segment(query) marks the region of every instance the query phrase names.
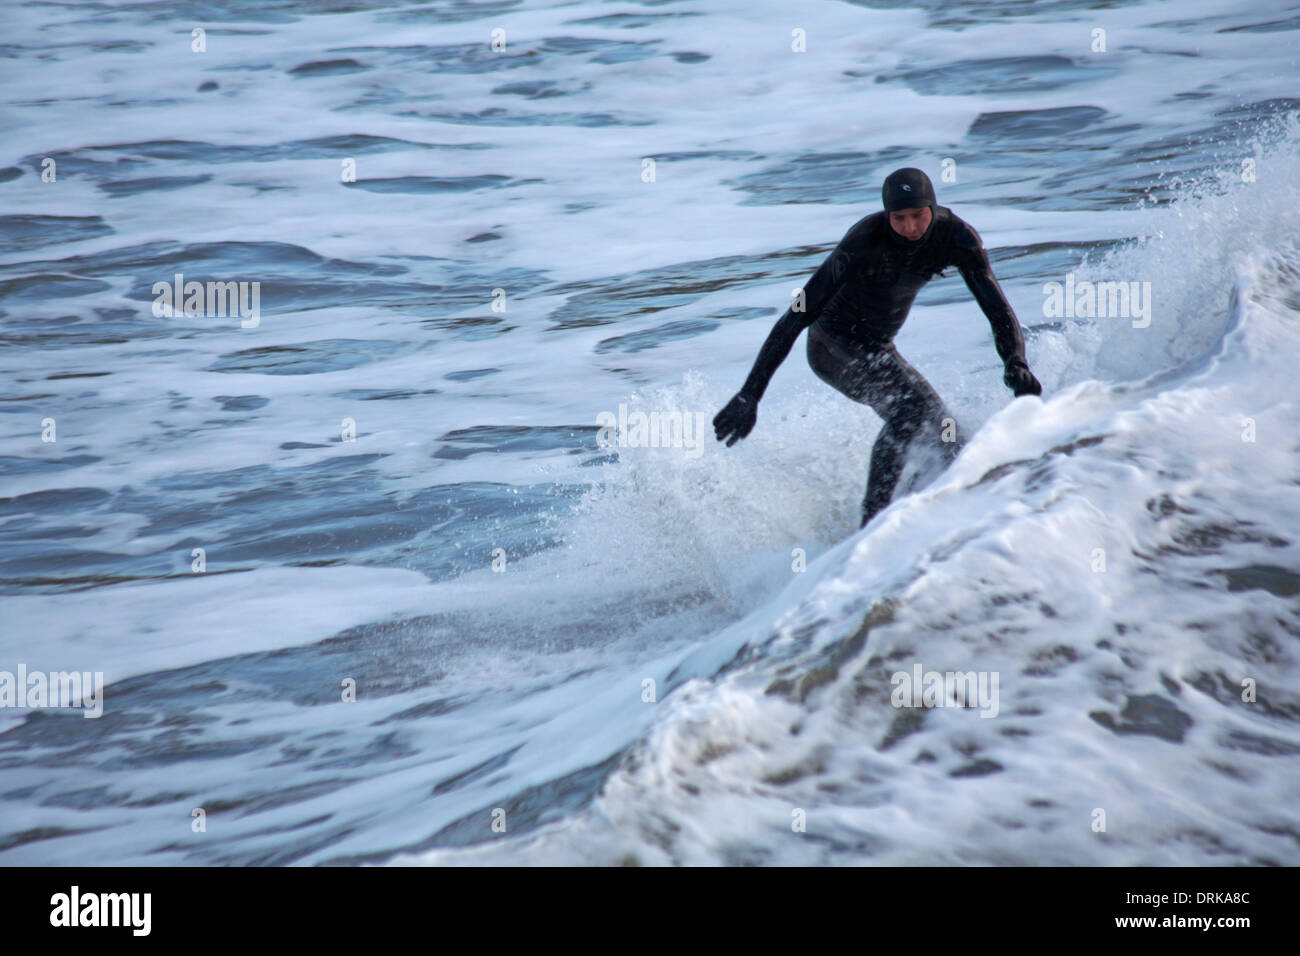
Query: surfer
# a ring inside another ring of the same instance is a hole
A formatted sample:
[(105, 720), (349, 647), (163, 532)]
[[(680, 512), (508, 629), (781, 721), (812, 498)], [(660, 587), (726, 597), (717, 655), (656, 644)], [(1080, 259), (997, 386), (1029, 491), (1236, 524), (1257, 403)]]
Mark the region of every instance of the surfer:
[(868, 483), (862, 506), (862, 527), (889, 503), (913, 439), (938, 452), (944, 467), (957, 457), (963, 442), (955, 421), (934, 389), (897, 351), (893, 343), (921, 286), (949, 266), (956, 266), (991, 325), (998, 354), (1004, 364), (1004, 382), (1017, 396), (1041, 393), (1041, 385), (1028, 368), (1020, 326), (995, 277), (978, 233), (949, 209), (936, 203), (933, 185), (923, 170), (905, 167), (888, 175), (882, 189), (884, 211), (870, 214), (853, 225), (771, 330), (742, 388), (714, 418), (715, 435), (729, 447), (754, 429), (758, 404), (773, 374), (789, 353), (800, 332), (809, 328), (806, 357), (818, 377), (854, 401), (868, 404), (885, 422), (871, 453)]

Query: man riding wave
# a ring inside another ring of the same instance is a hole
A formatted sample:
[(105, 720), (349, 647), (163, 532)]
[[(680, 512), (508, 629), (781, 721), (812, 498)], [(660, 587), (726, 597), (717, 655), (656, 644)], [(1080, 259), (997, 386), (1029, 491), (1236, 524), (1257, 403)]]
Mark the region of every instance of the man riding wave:
[(890, 503), (910, 445), (916, 440), (939, 451), (944, 467), (956, 458), (963, 443), (953, 418), (934, 389), (898, 352), (892, 343), (922, 286), (949, 265), (958, 269), (992, 327), (996, 349), (1004, 364), (1004, 382), (1016, 395), (1041, 395), (1041, 386), (1028, 367), (1020, 324), (996, 281), (978, 233), (946, 207), (937, 205), (932, 183), (922, 170), (904, 167), (888, 175), (882, 189), (883, 209), (856, 222), (803, 288), (803, 296), (774, 324), (743, 387), (714, 418), (716, 437), (730, 446), (753, 430), (759, 402), (771, 378), (803, 330), (808, 328), (807, 362), (818, 377), (854, 401), (868, 404), (885, 422), (872, 450), (867, 488), (862, 507), (862, 527)]

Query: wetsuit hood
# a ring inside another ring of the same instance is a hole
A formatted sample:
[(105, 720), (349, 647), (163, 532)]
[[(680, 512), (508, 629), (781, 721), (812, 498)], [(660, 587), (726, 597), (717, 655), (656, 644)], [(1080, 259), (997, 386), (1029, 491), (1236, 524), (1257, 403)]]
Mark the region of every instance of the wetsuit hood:
[(931, 180), (921, 169), (909, 167), (894, 171), (886, 178), (882, 187), (882, 203), (886, 211), (891, 212), (903, 209), (927, 206), (934, 208), (937, 204), (935, 193)]
[[(900, 247), (907, 249), (917, 249), (926, 243), (933, 231), (939, 210), (932, 182), (922, 170), (912, 167), (897, 169), (886, 178), (882, 187), (882, 200), (886, 213), (886, 223), (891, 240)], [(931, 222), (922, 236), (915, 240), (909, 240), (896, 233), (888, 223), (888, 213), (900, 210), (923, 207), (930, 207), (932, 215)]]

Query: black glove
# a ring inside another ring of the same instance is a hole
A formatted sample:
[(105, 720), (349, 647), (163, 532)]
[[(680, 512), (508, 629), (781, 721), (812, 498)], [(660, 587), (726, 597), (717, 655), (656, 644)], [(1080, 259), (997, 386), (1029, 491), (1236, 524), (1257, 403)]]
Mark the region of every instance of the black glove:
[(727, 441), (727, 447), (734, 445), (738, 440), (747, 436), (756, 424), (756, 410), (757, 402), (738, 393), (713, 419), (717, 440), (721, 441), (730, 437)]
[(1004, 374), (1004, 383), (1007, 387), (1012, 389), (1015, 397), (1029, 394), (1036, 395), (1041, 395), (1042, 389), (1040, 384), (1036, 378), (1030, 371), (1025, 360), (1013, 357), (1006, 362)]

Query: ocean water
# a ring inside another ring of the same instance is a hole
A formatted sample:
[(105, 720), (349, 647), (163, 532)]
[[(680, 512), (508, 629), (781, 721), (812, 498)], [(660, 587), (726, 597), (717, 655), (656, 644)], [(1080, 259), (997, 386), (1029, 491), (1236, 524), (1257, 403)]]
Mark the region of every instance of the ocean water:
[[(312, 3), (301, 0), (69, 3), (8, 3), (0, 13), (0, 673), (101, 672), (101, 717), (73, 708), (0, 706), (0, 864), (819, 864), (1300, 865), (1300, 341), (1300, 5), (1274, 2), (830, 2)], [(909, 164), (929, 172), (942, 202), (978, 228), (1020, 322), (1043, 397), (1011, 398), (984, 317), (956, 275), (931, 282), (896, 341), (972, 436), (952, 469), (856, 529), (876, 417), (817, 381), (797, 345), (769, 387), (753, 434), (728, 450), (707, 424), (741, 383), (772, 323), (850, 225), (877, 208), (882, 177)], [(256, 315), (167, 314), (154, 287), (184, 281), (258, 283)], [(1046, 284), (1135, 282), (1146, 315), (1050, 314)], [(913, 674), (972, 674), (988, 696), (902, 696)], [(600, 429), (639, 414), (681, 417), (669, 448)]]

